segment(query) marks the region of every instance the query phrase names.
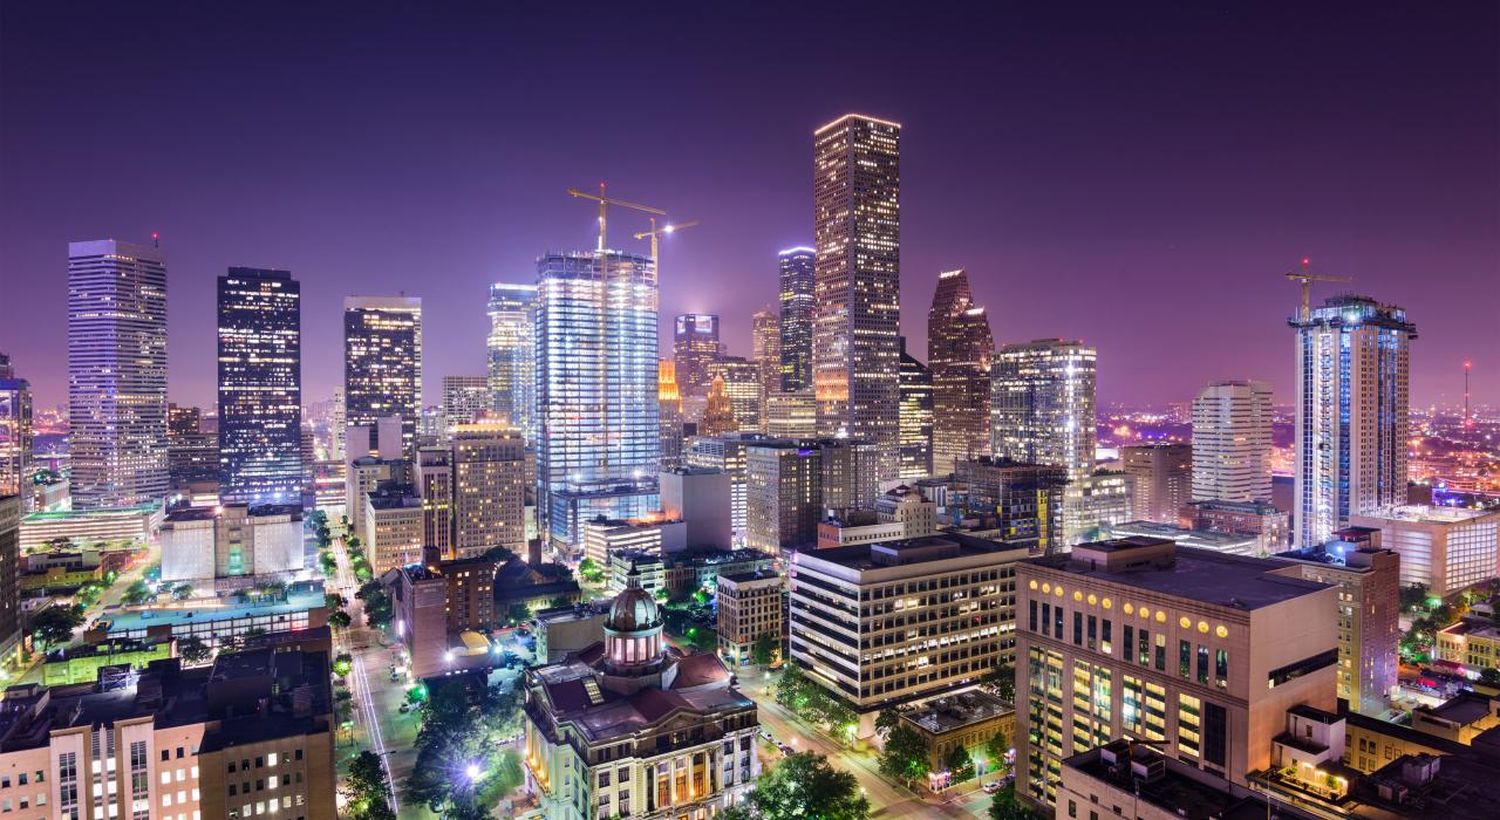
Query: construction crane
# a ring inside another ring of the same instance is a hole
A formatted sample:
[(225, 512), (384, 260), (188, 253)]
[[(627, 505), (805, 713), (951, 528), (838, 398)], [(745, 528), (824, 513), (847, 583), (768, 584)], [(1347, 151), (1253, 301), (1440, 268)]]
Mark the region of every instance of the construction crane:
[(650, 238), (650, 256), (654, 267), (660, 277), (658, 255), (658, 243), (660, 235), (669, 235), (677, 231), (698, 225), (698, 220), (690, 220), (679, 223), (668, 223), (658, 229), (654, 215), (650, 220), (651, 228), (647, 231), (635, 233), (634, 238), (638, 240)]
[(599, 210), (598, 217), (599, 236), (598, 241), (598, 251), (603, 252), (606, 248), (606, 238), (607, 206), (613, 205), (630, 209), (656, 216), (666, 216), (666, 212), (660, 209), (633, 202), (607, 197), (605, 183), (599, 182), (599, 194), (594, 194), (582, 191), (575, 188), (568, 188), (566, 193), (576, 198), (591, 200), (597, 202)]
[(1310, 317), (1310, 282), (1337, 282), (1346, 283), (1354, 281), (1351, 277), (1334, 276), (1318, 274), (1310, 272), (1310, 258), (1302, 258), (1300, 270), (1289, 271), (1284, 274), (1285, 278), (1300, 285), (1300, 310), (1298, 316), (1299, 322), (1307, 322)]

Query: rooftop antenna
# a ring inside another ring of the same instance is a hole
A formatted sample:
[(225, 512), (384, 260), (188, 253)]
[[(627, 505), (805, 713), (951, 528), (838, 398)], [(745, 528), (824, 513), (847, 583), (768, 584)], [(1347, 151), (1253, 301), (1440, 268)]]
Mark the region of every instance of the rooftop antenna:
[(1463, 427), (1468, 428), (1473, 426), (1473, 420), (1470, 413), (1470, 375), (1472, 363), (1468, 359), (1463, 362), (1464, 378), (1464, 400)]
[(151, 237), (153, 244), (153, 248), (159, 248), (159, 232), (154, 231), (151, 233)]

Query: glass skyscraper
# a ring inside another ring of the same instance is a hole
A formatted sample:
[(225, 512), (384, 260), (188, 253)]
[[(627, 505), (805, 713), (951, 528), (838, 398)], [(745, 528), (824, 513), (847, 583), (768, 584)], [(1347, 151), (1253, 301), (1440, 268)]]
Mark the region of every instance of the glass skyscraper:
[(535, 372), (539, 432), (537, 450), (538, 501), (552, 545), (564, 549), (581, 549), (581, 523), (600, 514), (613, 519), (635, 518), (660, 506), (656, 480), (661, 454), (657, 344), (658, 290), (654, 263), (647, 257), (613, 251), (546, 254), (539, 259), (535, 317)]
[(899, 165), (899, 124), (852, 113), (816, 129), (814, 136), (815, 284), (815, 313), (813, 337), (813, 373), (820, 436), (846, 436), (875, 444), (880, 454), (879, 478), (896, 478), (899, 458)]
[(1323, 544), (1354, 515), (1405, 501), (1408, 476), (1409, 388), (1409, 344), (1418, 334), (1403, 309), (1360, 296), (1343, 296), (1327, 299), (1323, 305), (1290, 322), (1297, 334), (1295, 430), (1294, 543), (1297, 547)]
[(535, 444), (535, 380), (534, 371), (533, 310), (537, 289), (535, 284), (494, 283), (489, 288), (488, 314), (490, 319), (490, 330), (487, 342), (489, 388), (494, 411), (498, 418), (520, 429), (529, 446)]
[(795, 247), (779, 252), (779, 279), (781, 391), (794, 392), (809, 389), (812, 385), (812, 363), (813, 325), (815, 309), (815, 250), (807, 247)]
[[(902, 337), (900, 368), (900, 478), (907, 480), (922, 479), (934, 474), (933, 452), (934, 411), (933, 378), (928, 367), (907, 353)], [(951, 465), (942, 470), (943, 475), (951, 471)]]
[(69, 243), (68, 317), (70, 457), (72, 505), (80, 510), (133, 505), (162, 500), (169, 491), (167, 428), (167, 270), (160, 248), (107, 240)]
[(723, 356), (723, 347), (720, 337), (720, 316), (712, 314), (683, 314), (675, 318), (673, 353), (677, 368), (677, 381), (683, 396), (706, 397), (711, 379), (708, 366)]
[(1065, 467), (1071, 479), (1087, 475), (1093, 470), (1096, 441), (1095, 413), (1096, 351), (1075, 340), (1046, 339), (1000, 347), (991, 362), (991, 444), (993, 456), (1026, 463)]
[(218, 426), (221, 500), (227, 503), (274, 504), (300, 503), (303, 474), (301, 455), (300, 285), (288, 271), (232, 267), (218, 281)]
[(375, 445), (383, 459), (414, 458), (417, 428), (422, 408), (422, 315), (420, 298), (354, 296), (345, 298), (344, 322), (345, 358), (345, 418), (347, 426), (367, 426), (374, 432), (378, 429), (377, 420), (393, 416), (400, 416), (401, 442), (375, 441)]
[(933, 403), (933, 459), (935, 472), (942, 474), (952, 472), (956, 461), (989, 453), (990, 425), (989, 414), (990, 392), (989, 370), (994, 344), (985, 309), (974, 304), (967, 274), (962, 269), (940, 272), (928, 318), (928, 366), (931, 370)]

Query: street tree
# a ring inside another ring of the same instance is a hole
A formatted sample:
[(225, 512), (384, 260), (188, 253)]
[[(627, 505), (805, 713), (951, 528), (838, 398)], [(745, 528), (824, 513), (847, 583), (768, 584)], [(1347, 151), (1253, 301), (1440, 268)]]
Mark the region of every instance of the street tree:
[(154, 601), (158, 595), (144, 580), (138, 579), (129, 586), (122, 595), (122, 602), (131, 606), (140, 606)]
[(945, 763), (953, 783), (957, 783), (965, 781), (973, 777), (975, 772), (973, 761), (968, 751), (961, 743), (954, 746), (946, 758)]
[(177, 641), (177, 647), (178, 655), (184, 660), (191, 664), (198, 664), (208, 659), (211, 654), (211, 650), (203, 640), (195, 636), (190, 636)]
[(1017, 799), (1013, 783), (1004, 786), (996, 793), (989, 809), (989, 820), (1043, 820), (1043, 815), (1028, 808)]
[(909, 787), (914, 781), (928, 773), (930, 769), (926, 745), (921, 736), (908, 726), (898, 725), (889, 732), (885, 742), (885, 747), (879, 759), (879, 771), (888, 777), (900, 780)]
[(893, 707), (886, 707), (878, 712), (874, 724), (875, 731), (883, 738), (887, 737), (891, 730), (900, 725), (900, 713)]
[(773, 662), (777, 647), (778, 641), (770, 632), (760, 634), (755, 640), (751, 650), (752, 662), (760, 666), (768, 666)]
[(853, 775), (830, 766), (825, 756), (810, 752), (791, 754), (759, 780), (743, 805), (743, 813), (724, 815), (749, 820), (790, 820), (794, 818), (825, 820), (866, 820), (870, 811), (869, 801), (861, 792)]
[(74, 630), (84, 623), (85, 618), (82, 607), (55, 605), (43, 610), (32, 618), (31, 625), (33, 642), (41, 644), (48, 648), (66, 644), (71, 641)]
[(390, 623), (394, 614), (393, 605), (390, 598), (383, 585), (376, 581), (370, 581), (363, 584), (356, 593), (356, 597), (364, 602), (365, 615), (368, 626), (375, 628), (382, 628)]
[(998, 767), (1003, 763), (1004, 757), (1009, 748), (1008, 740), (1003, 731), (998, 730), (986, 741), (985, 750), (993, 766)]
[(371, 751), (366, 750), (361, 752), (351, 761), (343, 782), (350, 817), (356, 820), (394, 820), (396, 815), (390, 808), (388, 800), (388, 784), (383, 765), (378, 755)]

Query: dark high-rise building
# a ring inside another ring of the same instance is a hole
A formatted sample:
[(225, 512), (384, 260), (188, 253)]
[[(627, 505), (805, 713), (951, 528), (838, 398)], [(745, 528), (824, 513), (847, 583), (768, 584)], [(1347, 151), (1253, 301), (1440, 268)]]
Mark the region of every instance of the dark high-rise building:
[(850, 113), (817, 129), (814, 134), (815, 276), (816, 305), (813, 340), (813, 373), (819, 436), (845, 436), (875, 443), (881, 455), (880, 478), (893, 478), (898, 474), (899, 446), (899, 124)]
[(170, 486), (175, 493), (192, 494), (195, 484), (204, 490), (216, 488), (220, 477), (219, 449), (218, 434), (204, 431), (202, 410), (197, 407), (184, 407), (168, 404), (168, 438)]
[[(933, 449), (934, 413), (933, 380), (928, 367), (907, 353), (904, 336), (900, 342), (901, 352), (899, 386), (900, 390), (900, 479), (924, 479), (934, 473)], [(943, 469), (944, 475), (951, 470), (951, 465)]]
[(22, 511), (30, 511), (32, 504), (32, 456), (33, 446), (32, 401), (29, 381), (15, 378), (8, 355), (0, 351), (0, 496), (19, 495)]
[(20, 638), (20, 610), (19, 565), (20, 558), (19, 539), (19, 524), (23, 506), (22, 496), (0, 493), (0, 662), (9, 662), (19, 646)]
[(377, 297), (355, 296), (345, 298), (344, 324), (345, 336), (345, 419), (348, 426), (365, 426), (377, 431), (377, 420), (392, 416), (400, 416), (401, 442), (375, 441), (375, 447), (385, 459), (415, 456), (417, 424), (421, 413), (422, 336), (421, 299), (411, 297)]
[(72, 507), (82, 510), (139, 504), (164, 499), (169, 489), (167, 429), (167, 273), (163, 255), (159, 248), (106, 240), (69, 243), (69, 441)]
[(815, 312), (815, 249), (806, 247), (795, 247), (779, 252), (780, 360), (781, 391), (794, 392), (809, 389), (812, 385), (813, 324)]
[(950, 473), (956, 461), (988, 453), (990, 442), (990, 359), (994, 344), (985, 309), (974, 304), (968, 278), (963, 269), (940, 272), (928, 319), (928, 365), (932, 375), (933, 415), (932, 451), (935, 470), (941, 474)]
[(967, 491), (966, 512), (980, 519), (981, 527), (1000, 531), (999, 540), (1023, 543), (1049, 555), (1063, 546), (1063, 498), (1069, 475), (1065, 467), (1018, 462), (1002, 458), (978, 457), (957, 463), (956, 477)]
[(300, 285), (288, 271), (233, 267), (218, 279), (218, 437), (221, 500), (227, 503), (270, 504), (300, 503), (304, 477), (301, 453)]
[(720, 336), (720, 317), (713, 314), (683, 314), (675, 318), (673, 353), (677, 366), (677, 381), (682, 395), (700, 398), (706, 396), (712, 378), (707, 367), (722, 357), (724, 351)]

